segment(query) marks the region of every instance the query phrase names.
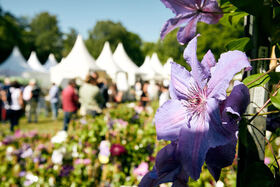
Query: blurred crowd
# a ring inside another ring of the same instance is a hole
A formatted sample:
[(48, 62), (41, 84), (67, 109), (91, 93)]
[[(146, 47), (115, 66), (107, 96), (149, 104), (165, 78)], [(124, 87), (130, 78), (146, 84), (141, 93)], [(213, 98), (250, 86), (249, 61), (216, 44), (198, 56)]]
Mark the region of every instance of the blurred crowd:
[(168, 85), (164, 84), (159, 84), (154, 81), (138, 81), (127, 91), (119, 91), (116, 85), (107, 83), (106, 79), (100, 78), (97, 73), (90, 73), (82, 83), (78, 84), (75, 79), (68, 80), (68, 85), (63, 89), (54, 83), (50, 87), (48, 90), (41, 89), (35, 79), (31, 79), (28, 85), (22, 85), (17, 81), (12, 81), (8, 78), (4, 79), (3, 83), (0, 83), (0, 115), (2, 123), (10, 122), (10, 130), (13, 131), (15, 127), (19, 125), (20, 118), (25, 115), (28, 123), (37, 123), (38, 119), (39, 113), (46, 116), (52, 115), (52, 120), (57, 120), (59, 112), (63, 112), (63, 130), (67, 131), (70, 121), (78, 115), (84, 118), (88, 116), (94, 117), (102, 112), (105, 108), (110, 107), (116, 103), (136, 101), (144, 111), (151, 101), (159, 99), (159, 105), (162, 105), (165, 101), (169, 99)]

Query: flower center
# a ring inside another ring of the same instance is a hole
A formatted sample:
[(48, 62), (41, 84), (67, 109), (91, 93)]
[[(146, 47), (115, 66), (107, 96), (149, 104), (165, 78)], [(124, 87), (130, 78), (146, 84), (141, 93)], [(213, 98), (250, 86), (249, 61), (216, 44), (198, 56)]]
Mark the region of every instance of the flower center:
[(200, 89), (197, 84), (192, 84), (194, 85), (190, 85), (189, 89), (187, 90), (186, 99), (182, 99), (181, 102), (182, 104), (186, 109), (188, 113), (194, 115), (198, 115), (202, 114), (205, 110), (205, 108), (207, 100), (207, 87), (203, 88), (205, 89)]

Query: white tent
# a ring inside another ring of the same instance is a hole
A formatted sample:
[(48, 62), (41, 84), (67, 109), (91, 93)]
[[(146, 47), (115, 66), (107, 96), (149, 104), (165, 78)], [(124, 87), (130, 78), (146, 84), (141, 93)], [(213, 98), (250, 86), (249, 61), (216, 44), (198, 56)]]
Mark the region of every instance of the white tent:
[(150, 63), (155, 72), (160, 76), (164, 77), (164, 72), (163, 67), (159, 59), (157, 54), (155, 53), (154, 52), (151, 58)]
[(140, 74), (142, 78), (146, 80), (149, 79), (154, 79), (156, 75), (156, 73), (151, 65), (150, 60), (151, 60), (149, 56), (146, 56), (144, 62), (139, 68), (138, 70), (138, 74)]
[(14, 47), (14, 48), (11, 54), (0, 66), (0, 75), (9, 76), (17, 76), (27, 78), (31, 78), (34, 71), (26, 62), (26, 61), (19, 51), (18, 47)]
[(40, 62), (37, 57), (36, 52), (32, 51), (30, 56), (27, 62), (32, 69), (39, 72), (47, 72), (45, 68), (44, 68)]
[(130, 86), (134, 85), (135, 83), (135, 77), (138, 70), (138, 66), (136, 66), (134, 62), (130, 59), (125, 50), (122, 43), (119, 43), (113, 55), (113, 57), (117, 65), (123, 69), (128, 75), (128, 81)]
[(58, 64), (56, 60), (54, 55), (52, 54), (50, 54), (47, 61), (46, 62), (43, 66), (46, 70), (50, 70), (51, 67), (53, 67)]
[(124, 72), (116, 63), (114, 60), (112, 52), (110, 48), (110, 46), (109, 42), (105, 42), (104, 46), (99, 56), (96, 61), (97, 65), (103, 69), (109, 75), (113, 81), (117, 82), (117, 74), (121, 72)]
[(51, 68), (50, 69), (51, 77), (51, 81), (57, 83), (55, 84), (60, 84), (63, 79), (79, 78), (83, 80), (85, 79), (89, 72), (94, 71), (100, 71), (101, 69), (96, 64), (94, 59), (89, 53), (84, 43), (81, 35), (78, 35), (77, 39), (71, 51), (66, 58), (65, 58), (57, 65)]
[(30, 67), (24, 58), (21, 54), (18, 48), (19, 47), (14, 47), (14, 48), (11, 54), (7, 59), (7, 60), (3, 62), (0, 66), (0, 75), (7, 76), (21, 77), (29, 79), (29, 78), (33, 78), (37, 79), (37, 80), (42, 87), (49, 87), (50, 83), (49, 80), (49, 76), (47, 73), (41, 72), (36, 71)]
[(168, 79), (170, 79), (171, 73), (171, 62), (173, 62), (173, 59), (172, 58), (168, 58), (166, 63), (164, 64), (163, 69), (164, 77)]

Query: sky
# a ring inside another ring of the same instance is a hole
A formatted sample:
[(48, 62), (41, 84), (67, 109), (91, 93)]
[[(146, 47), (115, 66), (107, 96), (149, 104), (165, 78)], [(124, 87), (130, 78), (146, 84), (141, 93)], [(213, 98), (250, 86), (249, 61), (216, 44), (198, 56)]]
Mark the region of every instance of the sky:
[(170, 18), (174, 16), (169, 8), (168, 10), (159, 0), (0, 0), (0, 4), (3, 10), (8, 11), (18, 17), (21, 16), (25, 16), (32, 18), (37, 14), (43, 11), (46, 11), (58, 17), (59, 26), (63, 32), (69, 32), (71, 27), (76, 29), (84, 38), (88, 38), (88, 31), (93, 28), (97, 21), (102, 20), (111, 20), (115, 22), (121, 22), (126, 29), (137, 34), (145, 41), (152, 42), (156, 42), (159, 38), (160, 31), (164, 23)]

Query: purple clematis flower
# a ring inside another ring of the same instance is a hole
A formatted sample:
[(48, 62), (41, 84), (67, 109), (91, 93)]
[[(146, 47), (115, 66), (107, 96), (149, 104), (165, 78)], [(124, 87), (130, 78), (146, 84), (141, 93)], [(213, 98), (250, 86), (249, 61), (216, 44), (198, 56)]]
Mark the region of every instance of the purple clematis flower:
[(216, 180), (219, 178), (221, 169), (231, 164), (234, 158), (236, 142), (237, 123), (240, 119), (241, 114), (244, 113), (249, 103), (249, 95), (248, 88), (240, 82), (236, 81), (230, 96), (227, 96), (226, 91), (233, 76), (244, 68), (249, 71), (251, 67), (246, 54), (239, 51), (230, 51), (221, 55), (217, 64), (210, 50), (204, 57), (201, 63), (197, 60), (196, 52), (197, 42), (197, 37), (194, 37), (189, 43), (184, 52), (184, 57), (192, 69), (190, 72), (180, 65), (172, 62), (170, 89), (171, 100), (169, 100), (158, 109), (155, 118), (155, 122), (158, 139), (170, 140), (177, 143), (175, 151), (179, 161), (183, 168), (182, 171), (185, 176), (189, 176), (195, 180), (199, 178), (204, 161), (206, 161), (209, 170)]
[(179, 29), (177, 36), (179, 43), (184, 44), (191, 40), (195, 36), (196, 30), (196, 26), (198, 21), (204, 22), (208, 24), (216, 24), (222, 16), (222, 10), (220, 9), (216, 0), (161, 0), (166, 7), (171, 9), (174, 14), (175, 12), (176, 17), (169, 19), (163, 27), (161, 34), (162, 39), (170, 32), (184, 23), (186, 26)]

